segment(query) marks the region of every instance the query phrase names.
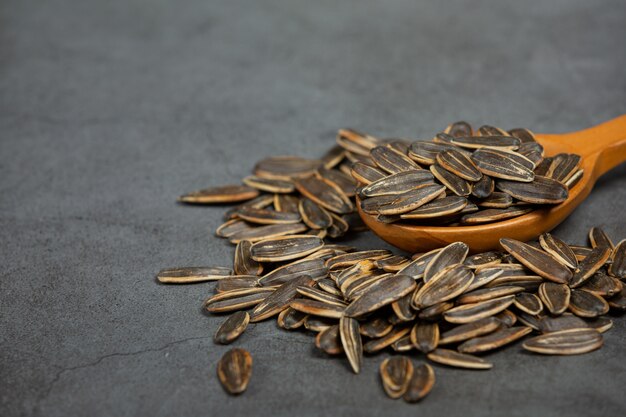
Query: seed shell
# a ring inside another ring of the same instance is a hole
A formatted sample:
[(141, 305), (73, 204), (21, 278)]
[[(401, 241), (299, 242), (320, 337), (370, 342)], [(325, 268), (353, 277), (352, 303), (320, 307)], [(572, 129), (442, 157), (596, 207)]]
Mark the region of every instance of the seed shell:
[(220, 280), (232, 276), (234, 270), (224, 267), (185, 267), (181, 268), (170, 268), (162, 269), (157, 275), (158, 281), (162, 283), (175, 284), (181, 284)]
[(339, 325), (340, 337), (342, 345), (352, 369), (354, 373), (358, 374), (360, 371), (363, 355), (363, 348), (361, 338), (359, 331), (359, 324), (357, 320), (346, 316), (340, 317)]
[(568, 192), (567, 187), (555, 180), (545, 177), (535, 175), (533, 182), (522, 182), (506, 180), (500, 180), (496, 181), (496, 188), (511, 195), (513, 197), (524, 202), (536, 204), (559, 204), (566, 200), (568, 196)]
[(232, 342), (240, 336), (244, 332), (248, 325), (250, 317), (248, 313), (243, 311), (238, 311), (225, 320), (214, 335), (214, 342), (221, 344), (228, 344)]
[(260, 195), (257, 189), (251, 187), (239, 185), (227, 185), (225, 186), (221, 186), (203, 189), (186, 194), (179, 197), (178, 201), (189, 204), (214, 204), (231, 203), (250, 200)]
[(576, 269), (578, 266), (578, 262), (574, 253), (570, 247), (566, 243), (549, 233), (545, 233), (539, 236), (539, 243), (543, 249), (564, 265), (572, 269)]
[(531, 327), (517, 326), (518, 327), (503, 328), (485, 336), (477, 337), (464, 342), (458, 346), (458, 351), (465, 353), (476, 353), (483, 352), (495, 349), (511, 343), (523, 337), (528, 334), (533, 330)]
[(500, 327), (502, 323), (500, 320), (495, 317), (489, 317), (482, 319), (455, 327), (443, 333), (439, 340), (439, 345), (443, 345), (461, 342), (470, 339), (491, 333)]
[(413, 345), (420, 351), (424, 353), (430, 352), (436, 349), (439, 343), (440, 334), (439, 331), (439, 327), (437, 323), (420, 322), (415, 324), (411, 330), (410, 339)]
[(367, 314), (393, 302), (410, 293), (415, 289), (416, 285), (414, 278), (404, 275), (398, 275), (391, 279), (382, 281), (380, 284), (373, 286), (365, 293), (360, 297), (351, 303), (345, 310), (345, 315), (349, 317), (358, 317)]
[(315, 281), (307, 276), (301, 276), (283, 284), (279, 287), (270, 295), (254, 308), (250, 316), (250, 322), (258, 322), (279, 314), (283, 310), (289, 307), (291, 303), (297, 295), (297, 287), (307, 286), (311, 287), (315, 285)]
[(545, 282), (539, 286), (538, 295), (548, 311), (554, 315), (562, 314), (567, 308), (570, 302), (571, 292), (570, 288), (567, 285), (548, 282)]
[(249, 352), (243, 349), (236, 348), (230, 350), (223, 355), (219, 361), (217, 367), (218, 378), (224, 389), (230, 394), (235, 395), (240, 394), (246, 390), (250, 380), (252, 372), (252, 358)]
[(435, 374), (433, 368), (427, 364), (421, 364), (415, 367), (414, 366), (413, 374), (403, 398), (406, 402), (413, 403), (418, 402), (429, 394), (435, 383)]
[(413, 375), (413, 365), (410, 359), (404, 356), (395, 356), (382, 361), (379, 369), (383, 388), (389, 397), (395, 399), (402, 397), (407, 390), (408, 387)]
[(354, 206), (350, 199), (338, 186), (333, 183), (314, 176), (300, 179), (295, 181), (295, 187), (301, 194), (328, 210), (335, 213), (342, 214), (350, 213), (354, 210)]
[(427, 358), (432, 361), (441, 364), (461, 368), (482, 370), (483, 369), (492, 369), (493, 364), (481, 358), (471, 355), (454, 351), (454, 350), (439, 348), (434, 351), (427, 354)]
[(508, 308), (513, 302), (515, 296), (512, 295), (477, 303), (461, 305), (448, 310), (443, 313), (445, 320), (451, 323), (463, 324), (472, 322), (483, 318), (492, 316)]
[(316, 236), (300, 235), (291, 235), (263, 240), (252, 245), (251, 250), (251, 255), (253, 259), (259, 262), (279, 262), (303, 257), (320, 249), (324, 244), (323, 240)]
[(450, 171), (449, 171), (436, 163), (431, 165), (429, 169), (437, 180), (438, 180), (443, 184), (450, 190), (455, 194), (459, 196), (468, 196), (471, 192), (471, 186), (469, 182)]
[(600, 296), (590, 292), (582, 290), (572, 289), (569, 306), (571, 312), (580, 317), (586, 317), (591, 318), (600, 316), (609, 312), (609, 305), (606, 300)]
[(591, 251), (591, 253), (580, 262), (571, 280), (569, 285), (573, 288), (579, 287), (584, 283), (604, 265), (611, 255), (611, 249), (604, 246), (598, 246)]
[(547, 253), (532, 246), (516, 240), (503, 237), (500, 241), (501, 246), (521, 263), (539, 275), (551, 281), (559, 283), (567, 283), (571, 280), (572, 274), (569, 269), (561, 264), (553, 257)]
[(572, 329), (568, 330), (557, 331), (541, 335), (528, 340), (522, 345), (524, 349), (537, 353), (555, 355), (572, 355), (586, 353), (597, 349), (601, 347), (603, 343), (603, 336), (594, 329)]

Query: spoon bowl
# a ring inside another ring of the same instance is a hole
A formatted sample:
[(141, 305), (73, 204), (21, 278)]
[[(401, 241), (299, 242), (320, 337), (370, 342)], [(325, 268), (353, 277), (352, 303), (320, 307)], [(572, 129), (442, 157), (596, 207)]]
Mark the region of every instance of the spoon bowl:
[(584, 171), (582, 178), (572, 188), (566, 201), (560, 204), (537, 209), (527, 214), (504, 221), (472, 226), (426, 226), (397, 223), (387, 224), (378, 221), (375, 216), (363, 212), (360, 207), (360, 201), (357, 196), (357, 205), (360, 216), (368, 227), (378, 236), (392, 245), (410, 253), (425, 252), (458, 241), (462, 241), (469, 245), (471, 253), (475, 253), (499, 248), (499, 238), (506, 237), (522, 241), (527, 241), (537, 238), (540, 234), (550, 231), (564, 220), (590, 193), (597, 179), (605, 173), (626, 160), (626, 114), (585, 130), (561, 134), (535, 134), (537, 141), (542, 145), (547, 156), (552, 156), (559, 153), (576, 153), (582, 157), (580, 166)]

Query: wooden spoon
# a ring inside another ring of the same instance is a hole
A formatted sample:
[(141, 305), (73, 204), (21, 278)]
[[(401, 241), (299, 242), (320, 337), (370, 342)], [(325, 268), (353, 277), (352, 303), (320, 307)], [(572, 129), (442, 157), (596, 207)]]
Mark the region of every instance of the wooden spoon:
[(377, 221), (375, 216), (364, 213), (360, 208), (360, 202), (357, 198), (357, 205), (361, 218), (373, 232), (392, 245), (411, 253), (424, 252), (458, 241), (466, 242), (473, 253), (495, 249), (499, 249), (499, 238), (506, 237), (526, 242), (536, 238), (541, 234), (551, 230), (563, 221), (589, 194), (598, 178), (622, 162), (626, 160), (626, 114), (586, 130), (561, 134), (536, 134), (536, 139), (543, 146), (546, 155), (552, 156), (558, 153), (575, 153), (581, 155), (582, 159), (580, 167), (584, 170), (583, 178), (570, 190), (568, 199), (560, 204), (535, 210), (531, 213), (507, 220), (483, 225), (446, 227), (424, 226), (401, 224), (387, 224)]

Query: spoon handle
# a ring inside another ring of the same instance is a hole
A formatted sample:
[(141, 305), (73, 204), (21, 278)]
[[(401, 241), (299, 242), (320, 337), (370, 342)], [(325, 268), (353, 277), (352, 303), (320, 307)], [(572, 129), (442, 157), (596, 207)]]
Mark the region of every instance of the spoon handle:
[(594, 169), (595, 179), (626, 160), (626, 115), (622, 115), (606, 122), (583, 130), (561, 134), (540, 134), (541, 142), (548, 153), (567, 152), (576, 153), (589, 160), (595, 160)]

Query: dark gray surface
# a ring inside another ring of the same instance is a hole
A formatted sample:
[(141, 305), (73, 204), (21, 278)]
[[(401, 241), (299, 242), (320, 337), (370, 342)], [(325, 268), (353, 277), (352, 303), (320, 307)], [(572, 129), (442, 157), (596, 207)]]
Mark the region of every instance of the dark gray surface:
[[(4, 1), (0, 5), (0, 247), (2, 262), (0, 284), (0, 415), (64, 416), (332, 415), (561, 416), (613, 416), (624, 414), (626, 318), (618, 318), (602, 350), (581, 357), (553, 358), (524, 354), (519, 346), (489, 356), (496, 364), (490, 373), (436, 368), (438, 382), (430, 397), (417, 407), (387, 399), (378, 384), (377, 367), (381, 357), (367, 359), (361, 376), (351, 374), (344, 359), (328, 359), (316, 352), (308, 335), (281, 332), (270, 322), (255, 326), (236, 343), (254, 354), (254, 376), (248, 391), (239, 398), (226, 397), (215, 377), (215, 363), (227, 348), (213, 345), (211, 336), (222, 319), (203, 315), (200, 308), (212, 285), (166, 287), (153, 282), (156, 270), (174, 265), (228, 264), (233, 248), (210, 233), (219, 223), (223, 208), (182, 207), (173, 202), (178, 194), (204, 186), (232, 182), (248, 173), (257, 158), (281, 152), (316, 157), (332, 143), (337, 128), (351, 125), (380, 136), (428, 136), (455, 119), (553, 132), (581, 129), (626, 112), (625, 2), (621, 1), (482, 2), (334, 1), (47, 1)], [(622, 165), (599, 182), (593, 195), (555, 232), (567, 241), (583, 243), (589, 226), (602, 224), (616, 240), (625, 237), (626, 167)], [(366, 233), (355, 240), (362, 247), (381, 247), (379, 239)]]

